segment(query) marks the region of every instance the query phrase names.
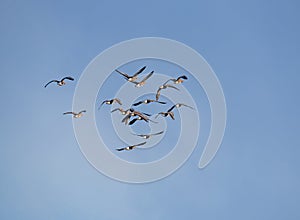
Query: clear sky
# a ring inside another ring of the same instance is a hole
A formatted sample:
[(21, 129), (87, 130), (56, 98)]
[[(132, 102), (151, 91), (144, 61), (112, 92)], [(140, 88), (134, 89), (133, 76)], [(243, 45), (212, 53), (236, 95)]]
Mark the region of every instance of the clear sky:
[[(172, 1), (89, 1), (82, 3), (71, 1), (15, 1), (1, 0), (0, 5), (0, 90), (1, 110), (0, 167), (0, 219), (131, 219), (220, 219), (300, 219), (300, 176), (299, 105), (300, 57), (299, 1), (284, 1), (217, 1), (183, 1), (179, 4)], [(91, 60), (105, 49), (119, 42), (138, 37), (149, 36), (170, 38), (184, 43), (198, 51), (211, 65), (222, 84), (227, 104), (228, 116), (226, 132), (220, 149), (212, 163), (203, 170), (197, 168), (202, 149), (197, 148), (184, 166), (167, 178), (150, 184), (126, 184), (107, 178), (92, 167), (82, 154), (76, 141), (70, 117), (64, 117), (61, 113), (71, 110), (72, 100), (76, 82), (62, 88), (50, 87), (44, 90), (43, 85), (52, 79), (70, 75), (77, 79)]]

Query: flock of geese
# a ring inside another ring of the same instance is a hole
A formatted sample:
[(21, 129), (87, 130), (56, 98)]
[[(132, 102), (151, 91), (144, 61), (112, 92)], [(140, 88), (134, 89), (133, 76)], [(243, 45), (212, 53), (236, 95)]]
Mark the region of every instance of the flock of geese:
[[(156, 103), (164, 105), (168, 103), (159, 100), (162, 90), (171, 89), (181, 91), (175, 86), (182, 83), (188, 79), (186, 75), (182, 75), (177, 78), (173, 78), (169, 79), (162, 85), (157, 88), (155, 99), (148, 99), (142, 100), (132, 104), (131, 108), (127, 109), (124, 109), (120, 107), (113, 109), (111, 113), (117, 112), (121, 113), (124, 117), (121, 122), (127, 125), (132, 125), (138, 121), (157, 123), (157, 122), (150, 119), (151, 115), (143, 112), (138, 111), (133, 108), (143, 104)], [(124, 77), (124, 79), (128, 82), (135, 84), (135, 87), (141, 87), (145, 85), (147, 81), (154, 73), (154, 71), (152, 71), (143, 78), (142, 80), (138, 81), (138, 76), (146, 69), (145, 65), (136, 72), (132, 76), (117, 69), (115, 71)], [(155, 117), (155, 119), (160, 116), (165, 117), (169, 117), (175, 121), (175, 116), (173, 111), (175, 108), (186, 107), (191, 109), (195, 109), (190, 106), (183, 103), (177, 103), (170, 108), (164, 112), (158, 112)], [(56, 83), (57, 86), (62, 86), (66, 85), (66, 80), (74, 81), (74, 78), (68, 76), (58, 80), (52, 80), (47, 83), (44, 87), (46, 88), (49, 84)], [(115, 103), (122, 106), (121, 100), (117, 98), (113, 98), (102, 101), (98, 109), (98, 110), (104, 105), (111, 105)], [(144, 141), (144, 142), (116, 149), (118, 151), (129, 151), (139, 147), (146, 144), (148, 142)], [(133, 133), (131, 134), (140, 137), (144, 139), (148, 139), (154, 136), (164, 134), (164, 130), (159, 132), (150, 134), (137, 134)], [(70, 112), (64, 112), (63, 115), (71, 115), (75, 118), (81, 118), (86, 111), (87, 110), (83, 110), (79, 112), (68, 111)]]

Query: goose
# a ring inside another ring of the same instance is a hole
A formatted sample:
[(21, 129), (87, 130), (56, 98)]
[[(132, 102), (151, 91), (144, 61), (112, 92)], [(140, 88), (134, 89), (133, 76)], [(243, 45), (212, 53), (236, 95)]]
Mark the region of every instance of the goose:
[(173, 81), (174, 84), (179, 84), (185, 82), (183, 81), (188, 79), (187, 76), (183, 75), (181, 76), (180, 76), (176, 79), (177, 78), (169, 79), (168, 82), (167, 80), (165, 84), (169, 82), (169, 81)]
[(155, 119), (156, 118), (160, 115), (162, 115), (164, 117), (170, 116), (173, 120), (175, 120), (174, 113), (175, 112), (169, 111), (167, 112), (160, 112), (156, 115)]
[(134, 124), (136, 121), (140, 120), (144, 120), (145, 122), (149, 122), (149, 121), (154, 123), (158, 123), (154, 121), (144, 116), (145, 117), (139, 116), (135, 118), (130, 121), (129, 124), (130, 125)]
[(142, 79), (143, 80), (139, 82), (133, 81), (133, 82), (135, 85), (135, 87), (141, 87), (145, 85), (146, 81), (147, 80), (153, 75), (154, 71), (151, 71), (147, 76)]
[(148, 104), (154, 102), (162, 104), (166, 104), (166, 102), (162, 102), (157, 100), (147, 99), (145, 99), (145, 100), (134, 103), (133, 106), (137, 106), (143, 104)]
[(126, 115), (130, 114), (132, 109), (129, 109), (125, 110), (122, 108), (116, 108), (112, 110), (111, 113), (118, 111), (121, 112), (122, 115)]
[(149, 114), (136, 111), (132, 108), (130, 110), (130, 113), (123, 118), (121, 122), (123, 123), (123, 122), (127, 125), (129, 120), (130, 120), (131, 117), (138, 116), (136, 120), (133, 119), (134, 121), (130, 123), (132, 124), (137, 120), (143, 120), (147, 122), (149, 121), (149, 118), (146, 116), (152, 116)]
[(121, 148), (116, 149), (117, 151), (121, 151), (125, 150), (129, 151), (130, 150), (134, 150), (132, 149), (139, 147), (137, 146), (141, 146), (145, 144), (146, 144), (146, 142), (142, 142), (142, 143), (137, 144), (129, 146), (128, 146)]
[(136, 73), (131, 76), (130, 76), (127, 74), (122, 72), (117, 69), (115, 71), (122, 75), (122, 77), (123, 75), (125, 79), (130, 82), (133, 82), (137, 80), (137, 76), (142, 72), (143, 72), (146, 67), (145, 65), (144, 67), (143, 67), (136, 72)]
[(169, 84), (163, 84), (163, 85), (159, 87), (156, 93), (156, 100), (157, 102), (160, 96), (161, 90), (169, 88), (177, 89), (175, 90), (180, 91), (178, 88)]
[(185, 104), (181, 103), (178, 103), (174, 105), (168, 110), (168, 112), (173, 110), (175, 107), (178, 108), (182, 107), (183, 106), (187, 107), (194, 110), (194, 108)]
[(101, 104), (98, 109), (100, 109), (103, 104), (112, 105), (114, 103), (118, 103), (119, 105), (123, 105), (122, 104), (121, 100), (117, 98), (115, 98), (108, 100), (104, 100)]
[(77, 113), (73, 112), (67, 112), (63, 113), (63, 115), (72, 114), (74, 118), (79, 118), (83, 116), (83, 113), (87, 112), (85, 111), (87, 110), (83, 110)]
[(66, 84), (65, 82), (66, 78), (68, 80), (74, 81), (74, 78), (67, 76), (69, 77), (65, 77), (60, 80), (52, 80), (47, 83), (44, 87), (45, 88), (50, 84), (54, 82), (57, 83), (58, 86), (62, 86)]
[(150, 137), (162, 134), (164, 131), (160, 131), (160, 132), (149, 134), (133, 134), (132, 132), (132, 134), (140, 137), (145, 139), (149, 139)]

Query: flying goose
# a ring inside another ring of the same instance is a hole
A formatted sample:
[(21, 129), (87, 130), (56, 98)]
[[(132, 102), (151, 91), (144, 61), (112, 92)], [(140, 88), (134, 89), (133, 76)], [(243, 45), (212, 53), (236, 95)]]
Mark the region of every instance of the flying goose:
[(114, 103), (118, 103), (119, 105), (123, 105), (122, 104), (121, 100), (117, 98), (115, 98), (108, 100), (104, 100), (101, 104), (98, 109), (100, 109), (103, 104), (112, 105)]
[(144, 67), (143, 67), (134, 74), (131, 76), (130, 76), (127, 74), (120, 71), (116, 69), (115, 71), (122, 75), (122, 77), (123, 75), (125, 79), (130, 82), (133, 82), (137, 80), (137, 76), (142, 72), (143, 72), (146, 67), (145, 65)]
[(117, 151), (121, 151), (126, 150), (128, 151), (138, 147), (138, 146), (142, 146), (142, 145), (146, 144), (146, 142), (142, 142), (142, 143), (137, 144), (125, 147), (116, 149)]
[(145, 100), (134, 103), (133, 106), (137, 106), (141, 104), (148, 104), (154, 102), (162, 104), (166, 104), (166, 102), (163, 102), (155, 100), (149, 99), (145, 99)]
[(178, 88), (169, 84), (163, 84), (163, 85), (159, 87), (156, 93), (156, 100), (157, 102), (160, 96), (160, 94), (162, 89), (172, 88), (177, 90), (180, 91)]
[(154, 123), (158, 123), (152, 120), (147, 117), (143, 116), (145, 117), (139, 116), (135, 118), (130, 121), (129, 124), (130, 125), (134, 124), (136, 121), (140, 120), (144, 120), (145, 122), (149, 122), (149, 121)]
[(122, 108), (116, 108), (112, 110), (111, 113), (118, 111), (121, 112), (122, 115), (126, 115), (130, 114), (132, 109), (129, 109), (125, 110)]
[(160, 112), (156, 115), (155, 119), (156, 118), (160, 115), (162, 115), (164, 117), (170, 116), (173, 120), (175, 120), (174, 113), (175, 112), (169, 111), (167, 112)]
[(135, 87), (141, 87), (145, 85), (147, 79), (148, 79), (153, 75), (154, 71), (151, 71), (147, 76), (142, 79), (143, 80), (139, 82), (133, 81), (133, 82), (135, 85)]
[(134, 119), (131, 121), (131, 125), (132, 124), (137, 120), (143, 120), (147, 122), (149, 121), (149, 118), (146, 116), (152, 116), (149, 114), (136, 111), (132, 108), (130, 110), (130, 113), (125, 116), (122, 120), (121, 122), (123, 123), (124, 122), (127, 126), (129, 119), (130, 121), (130, 118), (134, 116), (138, 116), (136, 120)]
[(145, 139), (148, 139), (153, 136), (162, 134), (164, 131), (160, 131), (160, 132), (149, 134), (132, 134), (138, 136)]
[(68, 80), (74, 81), (74, 78), (67, 76), (69, 77), (65, 77), (60, 80), (52, 80), (47, 83), (44, 87), (45, 88), (50, 84), (54, 82), (57, 83), (58, 86), (62, 86), (66, 84), (65, 82), (66, 78)]
[(83, 110), (77, 113), (73, 112), (67, 112), (63, 113), (63, 115), (72, 114), (74, 118), (78, 118), (82, 117), (83, 113), (87, 112), (85, 111), (87, 110)]
[(187, 76), (183, 75), (181, 76), (180, 76), (176, 79), (177, 78), (169, 79), (168, 82), (167, 80), (165, 84), (169, 82), (169, 81), (173, 81), (175, 85), (176, 84), (179, 84), (183, 82), (185, 82), (183, 81), (188, 79)]
[(168, 112), (173, 110), (175, 107), (178, 108), (182, 107), (183, 106), (187, 107), (194, 110), (194, 108), (185, 104), (181, 103), (178, 103), (174, 105), (168, 110)]

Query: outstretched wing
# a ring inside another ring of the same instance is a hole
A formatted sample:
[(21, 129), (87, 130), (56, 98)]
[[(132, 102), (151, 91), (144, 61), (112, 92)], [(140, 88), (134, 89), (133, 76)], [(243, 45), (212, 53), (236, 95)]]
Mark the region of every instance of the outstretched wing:
[(148, 142), (144, 142), (140, 143), (133, 146), (141, 146), (146, 144)]
[(143, 77), (143, 80), (139, 83), (144, 82), (148, 79), (153, 75), (154, 71), (150, 72), (144, 79)]
[(161, 88), (159, 88), (156, 93), (156, 100), (157, 102), (160, 96)]
[(194, 108), (188, 105), (181, 103), (179, 103), (179, 105), (187, 107), (194, 110)]
[(155, 102), (162, 104), (166, 104), (166, 102), (158, 101)]
[(119, 148), (115, 150), (119, 151), (122, 151), (126, 149), (127, 148)]
[(171, 112), (176, 106), (177, 105), (173, 105), (167, 112)]
[(144, 67), (143, 67), (134, 74), (133, 77), (135, 77), (141, 73), (142, 72), (143, 72), (146, 67), (145, 65)]
[(187, 76), (183, 75), (181, 77), (180, 75), (177, 79), (177, 80), (182, 79), (187, 80), (189, 78)]
[(74, 78), (67, 76), (69, 77), (65, 77), (60, 81), (63, 81), (67, 79), (73, 81), (74, 81)]
[(104, 100), (100, 105), (98, 108), (98, 111), (103, 105), (104, 104), (109, 100)]
[(131, 114), (127, 115), (123, 118), (121, 122), (127, 124), (129, 119), (130, 119), (131, 115), (129, 115)]
[(129, 125), (131, 125), (135, 123), (138, 119), (139, 118), (135, 118), (129, 122)]
[(151, 134), (153, 135), (159, 135), (163, 133), (165, 131), (161, 131), (159, 132)]
[(150, 117), (152, 115), (147, 113), (142, 112), (142, 114)]
[(128, 74), (122, 72), (116, 69), (115, 71), (122, 75), (127, 79), (129, 78)]
[(85, 111), (87, 110), (83, 110), (78, 113), (79, 114), (87, 112)]
[(170, 79), (166, 81), (163, 85), (163, 86), (167, 85), (167, 83), (171, 81), (175, 82), (177, 80), (175, 79)]
[(167, 84), (164, 86), (175, 89), (179, 91), (180, 91), (177, 87)]
[(134, 103), (133, 106), (137, 106), (143, 103), (143, 101), (141, 101)]
[(70, 114), (75, 115), (75, 113), (73, 112), (66, 112), (64, 113), (63, 114), (63, 115)]
[(174, 120), (175, 120), (174, 113), (173, 112), (169, 112), (170, 117)]
[(112, 110), (111, 113), (116, 112), (114, 111), (118, 111), (122, 112), (124, 110), (120, 108), (116, 108)]
[(51, 81), (47, 83), (44, 87), (45, 88), (50, 84), (54, 82), (58, 83), (60, 81), (56, 80), (51, 80)]
[(122, 105), (122, 103), (120, 99), (116, 98), (112, 99), (119, 104)]
[(157, 116), (156, 114), (155, 119), (159, 117), (160, 114), (161, 116), (162, 112), (158, 113), (157, 112)]

